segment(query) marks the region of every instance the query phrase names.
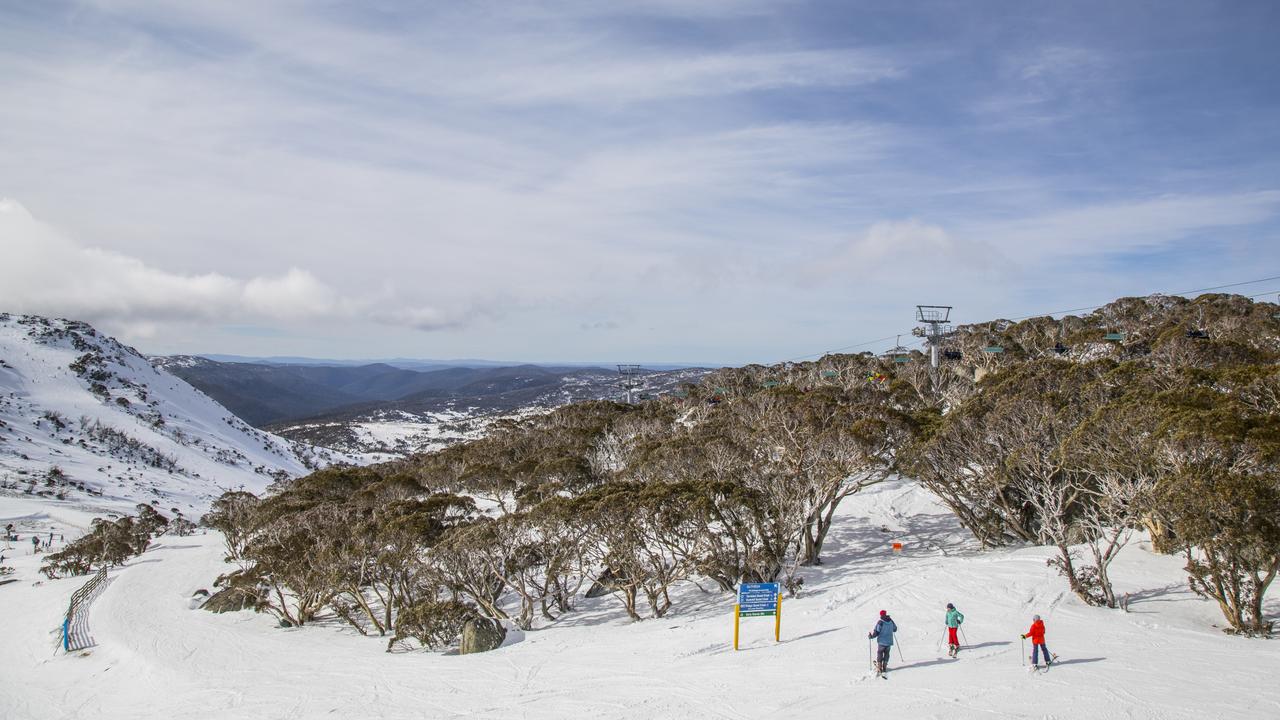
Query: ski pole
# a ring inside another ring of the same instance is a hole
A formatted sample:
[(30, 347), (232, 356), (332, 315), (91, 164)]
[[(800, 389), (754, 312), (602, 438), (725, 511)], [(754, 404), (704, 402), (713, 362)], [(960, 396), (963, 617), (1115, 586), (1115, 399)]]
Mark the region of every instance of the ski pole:
[(966, 647), (970, 646), (964, 633), (962, 627), (959, 627), (958, 629)]
[(947, 634), (946, 626), (944, 626), (943, 634), (939, 639), (935, 647), (935, 652), (940, 651), (941, 645)]
[[(901, 642), (895, 642), (896, 647), (897, 646), (900, 662), (905, 663), (902, 652), (901, 647)], [(896, 632), (893, 636), (896, 641)]]
[(876, 667), (874, 641), (870, 638), (868, 638), (869, 644), (869, 663), (874, 671)]
[(1025, 636), (1021, 636), (1021, 651), (1020, 655), (1022, 663), (1021, 663), (1024, 667), (1026, 663), (1025, 646)]

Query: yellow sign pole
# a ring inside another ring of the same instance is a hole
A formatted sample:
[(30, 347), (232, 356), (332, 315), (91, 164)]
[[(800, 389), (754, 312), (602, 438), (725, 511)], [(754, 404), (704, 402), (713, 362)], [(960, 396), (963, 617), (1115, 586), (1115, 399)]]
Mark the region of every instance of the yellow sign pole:
[(734, 627), (733, 642), (734, 650), (737, 651), (739, 647), (739, 628), (740, 608), (740, 604), (735, 604), (734, 613)]
[(776, 602), (775, 619), (775, 642), (780, 642), (780, 632), (781, 614), (782, 598), (781, 591), (779, 591)]

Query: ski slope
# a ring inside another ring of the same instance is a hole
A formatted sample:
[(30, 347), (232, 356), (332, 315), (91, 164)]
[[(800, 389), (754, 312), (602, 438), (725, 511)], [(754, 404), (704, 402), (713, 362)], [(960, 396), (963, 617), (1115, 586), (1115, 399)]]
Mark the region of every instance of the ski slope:
[[(386, 654), (383, 639), (362, 637), (334, 623), (280, 630), (269, 617), (248, 612), (219, 615), (189, 608), (189, 596), (224, 570), (218, 535), (162, 539), (153, 550), (112, 572), (114, 580), (92, 609), (90, 624), (99, 646), (69, 657), (55, 650), (53, 630), (80, 578), (33, 584), (38, 558), (20, 554), (13, 562), (22, 581), (0, 587), (0, 610), (6, 642), (0, 644), (0, 718), (26, 718), (479, 718), (1257, 718), (1280, 717), (1280, 643), (1231, 637), (1216, 630), (1217, 608), (1187, 592), (1178, 560), (1131, 546), (1114, 566), (1119, 591), (1131, 593), (1131, 613), (1087, 607), (1069, 594), (1038, 548), (979, 552), (944, 509), (908, 481), (894, 480), (850, 498), (840, 509), (824, 567), (807, 570), (804, 592), (783, 604), (782, 643), (772, 641), (772, 618), (744, 619), (741, 651), (731, 650), (732, 598), (686, 586), (668, 618), (630, 623), (611, 597), (582, 602), (579, 610), (550, 627), (509, 634), (507, 644), (495, 652), (466, 656), (421, 652)], [(869, 673), (867, 635), (880, 609), (889, 610), (901, 628), (887, 680)], [(1048, 673), (1032, 674), (1021, 663), (1021, 640), (1034, 612), (1045, 617), (1048, 645), (1061, 659)], [(963, 610), (968, 645), (956, 660), (946, 658), (942, 620), (947, 601)], [(906, 547), (899, 556), (888, 550), (895, 539)]]

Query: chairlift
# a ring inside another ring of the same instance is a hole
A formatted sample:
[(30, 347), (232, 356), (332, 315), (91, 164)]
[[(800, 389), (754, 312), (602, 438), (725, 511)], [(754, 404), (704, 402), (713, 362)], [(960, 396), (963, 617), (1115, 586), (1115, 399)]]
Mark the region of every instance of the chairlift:
[(1209, 340), (1211, 336), (1204, 330), (1203, 313), (1203, 304), (1198, 309), (1198, 319), (1195, 327), (1191, 328), (1186, 331), (1186, 337), (1195, 340)]
[(999, 345), (992, 345), (983, 348), (983, 352), (991, 354), (1003, 353), (1005, 350), (1003, 346)]
[(780, 385), (779, 381), (773, 380), (767, 380), (762, 383), (762, 388), (766, 389), (774, 388)]
[(1109, 341), (1116, 341), (1121, 342), (1126, 340), (1127, 333), (1122, 331), (1120, 332), (1110, 332), (1105, 334), (1104, 340)]
[(1064, 355), (1071, 349), (1063, 343), (1062, 340), (1064, 332), (1065, 318), (1057, 322), (1057, 336), (1055, 339), (1055, 344), (1052, 350), (1056, 355)]
[(832, 370), (822, 371), (822, 377), (827, 378), (836, 378), (839, 376), (838, 372)]
[(900, 334), (897, 338), (897, 344), (882, 356), (885, 359), (890, 359), (895, 363), (902, 364), (910, 361), (910, 350), (901, 344), (900, 339)]
[(945, 360), (961, 360), (963, 356), (962, 351), (955, 349), (947, 349), (942, 352)]

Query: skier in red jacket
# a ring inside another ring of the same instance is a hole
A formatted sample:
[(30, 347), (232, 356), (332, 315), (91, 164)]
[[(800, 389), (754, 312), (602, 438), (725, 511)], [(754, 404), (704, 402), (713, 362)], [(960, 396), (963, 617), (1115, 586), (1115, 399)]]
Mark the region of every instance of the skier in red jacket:
[(1027, 633), (1020, 636), (1023, 638), (1031, 637), (1033, 645), (1033, 653), (1031, 658), (1034, 667), (1039, 667), (1039, 654), (1043, 652), (1046, 668), (1051, 665), (1053, 656), (1049, 652), (1045, 643), (1045, 626), (1039, 614), (1033, 616), (1033, 622)]

